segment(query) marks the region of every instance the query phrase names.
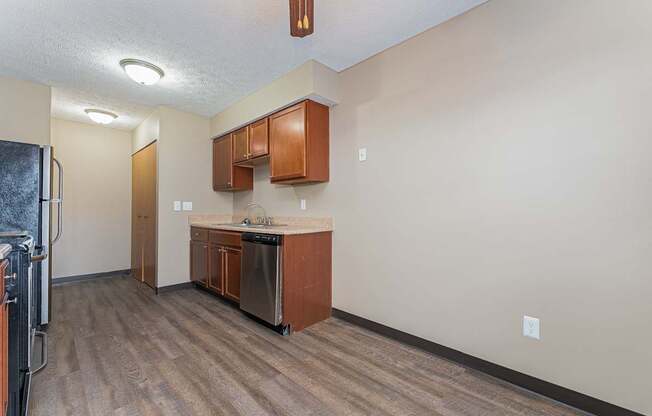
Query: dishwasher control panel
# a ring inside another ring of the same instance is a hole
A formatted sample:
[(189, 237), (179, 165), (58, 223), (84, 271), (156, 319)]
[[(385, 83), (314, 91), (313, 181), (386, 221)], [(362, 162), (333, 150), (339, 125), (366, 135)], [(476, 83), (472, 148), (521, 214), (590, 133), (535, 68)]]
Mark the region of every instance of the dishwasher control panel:
[(263, 244), (276, 245), (280, 245), (283, 238), (279, 235), (266, 234), (248, 233), (242, 233), (242, 241), (246, 241)]

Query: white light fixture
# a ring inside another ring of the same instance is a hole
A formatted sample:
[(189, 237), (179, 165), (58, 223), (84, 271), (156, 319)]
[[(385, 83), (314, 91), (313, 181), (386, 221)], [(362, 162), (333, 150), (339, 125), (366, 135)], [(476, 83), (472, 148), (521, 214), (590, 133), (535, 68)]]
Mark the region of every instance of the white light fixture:
[(124, 59), (120, 61), (120, 65), (129, 77), (136, 82), (142, 85), (152, 85), (157, 83), (164, 75), (164, 73), (162, 69), (150, 63), (141, 60), (133, 59)]
[(85, 112), (89, 117), (93, 121), (97, 123), (106, 125), (112, 123), (118, 116), (115, 114), (110, 112), (97, 109), (86, 109)]

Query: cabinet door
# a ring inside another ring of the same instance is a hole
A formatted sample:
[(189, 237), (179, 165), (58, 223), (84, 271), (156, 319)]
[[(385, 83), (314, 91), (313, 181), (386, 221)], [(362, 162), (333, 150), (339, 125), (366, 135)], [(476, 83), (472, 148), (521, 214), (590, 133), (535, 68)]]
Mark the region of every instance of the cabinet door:
[(224, 295), (230, 299), (239, 302), (240, 298), (241, 261), (241, 250), (229, 248), (224, 248), (224, 272), (225, 288)]
[(232, 140), (230, 134), (224, 137), (216, 139), (213, 144), (213, 188), (217, 191), (231, 189), (233, 179), (232, 175), (233, 171), (232, 162)]
[(208, 287), (219, 294), (224, 295), (224, 270), (223, 247), (211, 244), (209, 247), (209, 266)]
[(269, 142), (268, 119), (266, 118), (253, 123), (249, 127), (249, 148), (250, 158), (264, 156), (269, 154)]
[(304, 102), (286, 109), (269, 117), (271, 168), (271, 180), (281, 180), (305, 177), (307, 172), (306, 165), (306, 155), (307, 151), (305, 126), (306, 110), (306, 103)]
[[(9, 320), (7, 304), (5, 303), (0, 306), (0, 378), (0, 400), (1, 406), (0, 414), (4, 416), (6, 411), (8, 396), (8, 322)], [(0, 261), (0, 282), (4, 282), (5, 271), (8, 264), (8, 260)], [(0, 298), (4, 300), (4, 283), (0, 286)]]
[(249, 132), (247, 126), (232, 133), (233, 149), (233, 162), (237, 162), (245, 160), (249, 158)]
[(8, 344), (8, 325), (9, 321), (8, 304), (0, 306), (0, 316), (1, 314), (0, 323), (2, 334), (2, 339), (0, 343), (2, 358), (0, 359), (2, 363), (2, 368), (1, 373), (2, 381), (0, 381), (0, 388), (2, 391), (2, 411), (4, 416), (8, 403), (8, 369), (9, 363)]
[(191, 241), (190, 244), (190, 275), (191, 281), (207, 286), (208, 276), (209, 252), (208, 243)]

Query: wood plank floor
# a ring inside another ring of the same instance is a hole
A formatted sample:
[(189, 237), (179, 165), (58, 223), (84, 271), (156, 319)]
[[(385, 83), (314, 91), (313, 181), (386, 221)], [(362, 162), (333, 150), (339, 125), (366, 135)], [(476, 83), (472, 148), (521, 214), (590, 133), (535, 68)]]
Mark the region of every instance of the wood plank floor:
[(156, 296), (129, 277), (116, 277), (53, 287), (53, 321), (50, 328), (49, 366), (34, 378), (31, 406), (31, 416), (52, 415), (99, 416), (196, 415), (383, 415), (510, 416), (523, 415), (562, 416), (583, 414), (510, 385), (333, 318), (290, 337), (281, 337), (242, 315), (238, 310), (207, 294), (192, 288)]

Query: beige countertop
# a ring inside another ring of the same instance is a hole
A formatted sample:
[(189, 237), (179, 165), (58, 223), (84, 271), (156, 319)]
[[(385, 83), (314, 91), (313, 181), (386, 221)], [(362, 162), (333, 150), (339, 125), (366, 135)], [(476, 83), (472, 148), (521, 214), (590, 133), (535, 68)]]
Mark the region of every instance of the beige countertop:
[(307, 234), (333, 231), (332, 218), (283, 217), (273, 217), (274, 223), (283, 225), (267, 227), (242, 227), (231, 225), (230, 224), (241, 222), (243, 217), (242, 215), (225, 215), (218, 214), (214, 215), (193, 215), (189, 217), (189, 226), (219, 230), (242, 232), (251, 232), (264, 234), (287, 235)]
[(0, 260), (3, 260), (12, 250), (11, 245), (5, 244), (0, 244)]

